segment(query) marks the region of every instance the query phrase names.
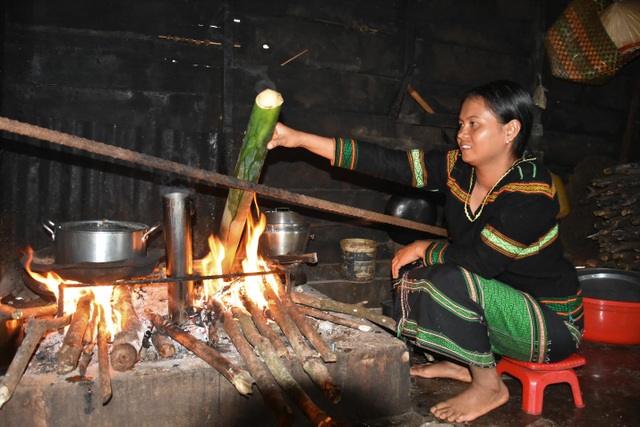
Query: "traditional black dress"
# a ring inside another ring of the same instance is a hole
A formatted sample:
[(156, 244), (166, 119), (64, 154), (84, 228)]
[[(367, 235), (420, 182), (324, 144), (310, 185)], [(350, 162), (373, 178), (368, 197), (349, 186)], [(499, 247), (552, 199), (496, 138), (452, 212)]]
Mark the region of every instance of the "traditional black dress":
[(556, 217), (559, 205), (550, 173), (536, 158), (524, 158), (515, 163), (489, 192), (476, 212), (471, 212), (469, 203), (475, 180), (475, 169), (461, 160), (460, 150), (425, 152), (419, 149), (404, 151), (387, 149), (373, 144), (337, 138), (334, 165), (409, 185), (447, 194), (444, 211), (450, 239), (433, 241), (426, 250), (422, 266), (405, 273), (397, 285), (402, 297), (402, 316), (398, 320), (399, 332), (412, 339), (420, 346), (471, 365), (482, 367), (495, 367), (494, 353), (521, 360), (540, 362), (554, 362), (565, 358), (575, 351), (580, 341), (583, 315), (580, 286), (574, 266), (564, 258)]

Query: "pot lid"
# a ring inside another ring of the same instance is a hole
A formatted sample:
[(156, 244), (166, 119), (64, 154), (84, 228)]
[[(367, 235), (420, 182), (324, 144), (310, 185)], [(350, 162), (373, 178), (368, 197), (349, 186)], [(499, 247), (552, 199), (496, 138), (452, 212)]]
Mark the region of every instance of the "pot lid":
[(265, 211), (264, 213), (268, 224), (306, 224), (306, 222), (301, 215), (297, 213), (290, 210), (289, 208), (284, 207), (282, 208), (276, 208), (275, 210)]

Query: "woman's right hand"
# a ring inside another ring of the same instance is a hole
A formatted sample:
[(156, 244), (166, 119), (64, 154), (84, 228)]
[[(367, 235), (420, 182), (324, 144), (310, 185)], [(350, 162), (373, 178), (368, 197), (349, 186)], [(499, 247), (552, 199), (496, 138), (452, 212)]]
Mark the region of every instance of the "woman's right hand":
[(267, 149), (270, 150), (277, 147), (296, 148), (304, 148), (314, 153), (330, 160), (333, 160), (335, 145), (333, 138), (324, 137), (309, 133), (300, 131), (287, 127), (281, 123), (277, 123), (273, 133), (272, 139), (267, 144)]
[(272, 138), (267, 145), (267, 149), (271, 150), (272, 149), (281, 146), (281, 147), (294, 148), (299, 147), (302, 140), (303, 132), (297, 131), (282, 124), (283, 123), (278, 122), (274, 130)]

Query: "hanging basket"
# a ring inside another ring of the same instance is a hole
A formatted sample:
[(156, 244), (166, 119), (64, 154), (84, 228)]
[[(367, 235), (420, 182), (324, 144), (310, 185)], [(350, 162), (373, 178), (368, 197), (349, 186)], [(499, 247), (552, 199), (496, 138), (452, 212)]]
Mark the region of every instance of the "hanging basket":
[(614, 76), (625, 62), (617, 47), (605, 29), (600, 19), (600, 14), (612, 1), (573, 0), (566, 9), (563, 14), (546, 33), (545, 44), (546, 51), (551, 65), (551, 72), (556, 77), (579, 83), (600, 84), (604, 83)]

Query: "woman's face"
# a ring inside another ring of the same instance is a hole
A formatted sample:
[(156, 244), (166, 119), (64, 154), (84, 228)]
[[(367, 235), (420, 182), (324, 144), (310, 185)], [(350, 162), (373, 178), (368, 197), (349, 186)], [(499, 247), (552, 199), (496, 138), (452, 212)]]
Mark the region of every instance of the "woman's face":
[[(471, 98), (464, 101), (459, 115), (459, 129), (457, 135), (457, 140), (462, 156), (463, 161), (475, 167), (498, 165), (505, 161), (514, 161), (513, 145), (507, 129), (507, 125), (503, 125), (486, 106), (484, 100), (480, 98)], [(508, 139), (510, 143), (506, 144)]]

